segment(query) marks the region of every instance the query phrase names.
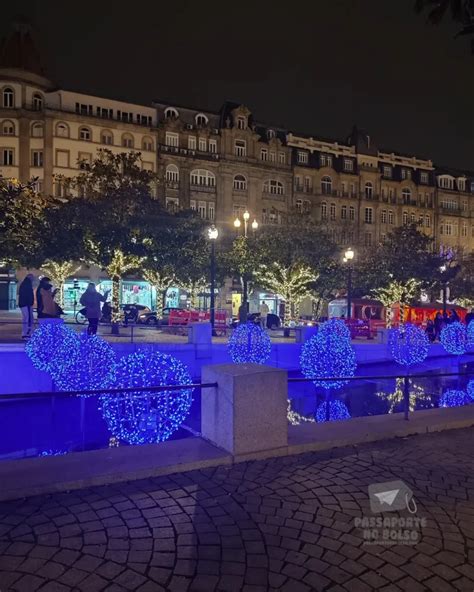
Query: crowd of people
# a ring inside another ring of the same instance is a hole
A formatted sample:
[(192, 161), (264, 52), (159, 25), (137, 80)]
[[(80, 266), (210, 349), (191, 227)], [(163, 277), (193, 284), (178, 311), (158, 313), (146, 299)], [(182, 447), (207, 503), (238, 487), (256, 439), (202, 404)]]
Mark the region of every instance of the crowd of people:
[[(428, 319), (426, 327), (426, 333), (430, 341), (431, 342), (440, 341), (441, 335), (443, 328), (455, 322), (460, 322), (461, 320), (456, 310), (453, 309), (449, 312), (443, 312), (445, 313), (438, 312), (433, 319)], [(467, 326), (470, 321), (474, 320), (474, 311), (468, 312), (465, 317), (465, 322)]]

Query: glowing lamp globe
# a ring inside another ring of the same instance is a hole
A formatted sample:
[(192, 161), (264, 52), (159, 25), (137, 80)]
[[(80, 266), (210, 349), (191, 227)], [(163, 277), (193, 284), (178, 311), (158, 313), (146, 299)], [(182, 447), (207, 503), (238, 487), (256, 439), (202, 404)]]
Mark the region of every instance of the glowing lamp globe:
[(472, 403), (473, 401), (471, 397), (465, 391), (452, 389), (454, 390), (448, 390), (443, 393), (439, 400), (439, 407), (451, 407), (467, 405)]
[[(350, 333), (342, 320), (332, 320), (324, 323), (319, 327), (317, 334), (303, 344), (300, 359), (301, 371), (305, 377), (313, 379), (314, 384), (328, 390), (342, 388), (348, 381), (343, 379), (353, 376), (357, 367), (354, 350), (350, 342)], [(334, 380), (317, 381), (322, 378), (336, 378)]]
[(419, 327), (409, 323), (403, 325), (398, 329), (390, 332), (389, 343), (391, 353), (396, 362), (400, 364), (408, 367), (424, 361), (428, 355), (430, 343), (425, 331)]
[(337, 400), (333, 400), (335, 401), (324, 402), (318, 406), (315, 414), (316, 420), (319, 423), (326, 422), (328, 417), (327, 408), (329, 404), (329, 421), (335, 421), (346, 420), (351, 418), (349, 411), (347, 407), (344, 402)]
[(248, 363), (264, 364), (269, 359), (271, 351), (271, 342), (269, 337), (265, 330), (258, 325), (252, 322), (248, 322), (239, 325), (234, 331), (229, 339), (228, 350), (233, 363), (237, 364)]
[[(180, 426), (188, 415), (192, 402), (192, 387), (175, 390), (130, 392), (101, 397), (101, 406), (103, 417), (112, 435), (121, 441), (133, 445), (162, 442), (168, 439)], [(187, 368), (183, 363), (172, 356), (149, 350), (142, 350), (120, 359), (116, 366), (114, 388), (125, 388), (159, 386), (185, 385), (192, 384), (191, 377)]]
[(466, 352), (467, 342), (467, 335), (466, 328), (463, 323), (457, 321), (448, 325), (442, 329), (440, 339), (441, 337), (441, 342), (444, 348), (448, 353), (456, 355), (461, 355)]
[(57, 387), (61, 390), (66, 391), (95, 390), (111, 388), (114, 382), (116, 358), (114, 350), (105, 340), (95, 335), (90, 336), (83, 332), (78, 338), (79, 345), (62, 364), (55, 368), (52, 377)]
[(75, 333), (62, 322), (43, 322), (33, 333), (27, 344), (25, 349), (35, 368), (48, 372), (53, 376), (77, 351), (79, 347), (79, 340), (77, 334)]

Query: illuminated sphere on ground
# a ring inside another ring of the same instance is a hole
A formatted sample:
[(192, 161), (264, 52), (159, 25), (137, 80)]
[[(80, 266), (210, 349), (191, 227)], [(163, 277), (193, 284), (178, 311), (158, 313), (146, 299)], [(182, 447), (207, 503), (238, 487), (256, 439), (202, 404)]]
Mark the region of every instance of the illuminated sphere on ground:
[(466, 332), (467, 346), (468, 347), (474, 347), (474, 321), (471, 321), (467, 326)]
[(79, 348), (79, 340), (77, 334), (61, 322), (43, 322), (39, 326), (32, 334), (27, 344), (25, 349), (33, 364), (37, 369), (48, 372), (53, 376), (56, 372)]
[(402, 365), (409, 366), (423, 362), (426, 358), (428, 354), (430, 345), (428, 337), (423, 329), (412, 324), (408, 323), (403, 325), (398, 329), (391, 332), (389, 338), (389, 344), (391, 353), (396, 362)]
[(325, 389), (338, 389), (346, 384), (348, 380), (338, 380), (321, 382), (315, 379), (335, 377), (353, 377), (357, 366), (354, 351), (350, 341), (350, 335), (342, 321), (338, 320), (331, 320), (321, 325), (316, 335), (303, 344), (300, 357), (300, 364), (303, 375), (308, 378), (314, 379), (314, 384)]
[(269, 337), (265, 330), (258, 325), (252, 322), (247, 322), (238, 326), (233, 332), (229, 340), (228, 346), (228, 350), (233, 363), (237, 364), (248, 363), (264, 364), (269, 359), (271, 351), (271, 342)]
[(439, 407), (450, 407), (461, 406), (469, 404), (473, 402), (471, 398), (465, 391), (452, 389), (454, 390), (448, 390), (443, 393), (439, 400)]
[(461, 355), (466, 352), (467, 342), (467, 334), (465, 325), (463, 323), (456, 321), (443, 328), (441, 332), (441, 342), (444, 348), (448, 353), (456, 355)]
[(474, 379), (473, 379), (469, 381), (467, 385), (467, 392), (473, 402), (474, 400)]
[[(112, 435), (121, 441), (130, 444), (145, 444), (165, 441), (178, 429), (189, 413), (192, 401), (192, 388), (179, 390), (171, 390), (156, 392), (140, 392), (120, 393), (101, 397), (101, 406), (103, 417)], [(149, 350), (142, 350), (124, 357), (117, 362), (114, 388), (130, 388), (135, 387), (184, 385), (193, 383), (187, 368), (184, 364), (172, 356)]]
[(349, 411), (347, 407), (344, 402), (337, 400), (328, 402), (324, 402), (318, 406), (316, 412), (315, 416), (318, 423), (322, 423), (327, 421), (327, 407), (329, 403), (329, 421), (335, 421), (346, 420), (351, 418)]
[(116, 355), (110, 344), (96, 335), (90, 336), (84, 332), (78, 337), (79, 347), (68, 355), (62, 364), (56, 366), (53, 375), (53, 379), (57, 387), (62, 391), (95, 390), (111, 388), (114, 382)]

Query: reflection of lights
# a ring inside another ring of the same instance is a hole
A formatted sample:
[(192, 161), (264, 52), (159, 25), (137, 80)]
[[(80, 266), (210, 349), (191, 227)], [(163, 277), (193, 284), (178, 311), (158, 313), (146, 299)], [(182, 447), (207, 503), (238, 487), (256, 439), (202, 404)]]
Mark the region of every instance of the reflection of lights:
[(327, 421), (327, 407), (329, 403), (329, 421), (335, 421), (346, 420), (351, 418), (349, 411), (347, 407), (343, 402), (338, 400), (328, 402), (324, 402), (317, 408), (315, 416), (318, 423), (322, 423)]
[(55, 450), (49, 449), (51, 450), (45, 450), (41, 452), (38, 456), (44, 457), (49, 456), (59, 456), (68, 454), (68, 451), (60, 450)]
[(452, 390), (448, 390), (443, 393), (439, 400), (439, 407), (450, 407), (461, 406), (473, 403), (471, 398), (465, 391), (453, 389)]
[(314, 423), (315, 421), (314, 417), (309, 417), (302, 415), (295, 411), (291, 407), (291, 400), (287, 400), (287, 419), (290, 424), (295, 426), (307, 422)]
[[(397, 407), (399, 405), (403, 404), (404, 398), (403, 388), (404, 384), (404, 378), (397, 378), (394, 391), (390, 393), (382, 392), (377, 392), (376, 396), (387, 401), (389, 405), (388, 413), (393, 413)], [(409, 407), (410, 411), (414, 411), (418, 403), (422, 402), (427, 403), (429, 407), (434, 407), (430, 395), (425, 393), (423, 387), (413, 384), (410, 380), (409, 403)]]

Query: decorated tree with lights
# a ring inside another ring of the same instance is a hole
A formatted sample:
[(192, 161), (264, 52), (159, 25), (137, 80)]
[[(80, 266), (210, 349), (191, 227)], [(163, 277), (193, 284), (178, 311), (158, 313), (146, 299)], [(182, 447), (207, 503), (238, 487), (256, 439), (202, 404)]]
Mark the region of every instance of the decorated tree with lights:
[(56, 261), (49, 259), (41, 266), (41, 271), (52, 279), (53, 283), (58, 287), (58, 294), (57, 298), (59, 306), (64, 307), (64, 285), (67, 279), (76, 273), (80, 268), (79, 264), (69, 261)]
[(385, 287), (379, 288), (372, 291), (373, 296), (377, 299), (381, 301), (385, 308), (386, 318), (386, 327), (390, 328), (392, 325), (391, 307), (397, 303), (400, 303), (400, 323), (403, 323), (405, 307), (413, 302), (419, 296), (420, 290), (420, 282), (414, 278), (410, 278), (404, 282), (393, 280)]
[(151, 284), (155, 288), (156, 296), (156, 313), (159, 320), (163, 318), (163, 311), (165, 304), (166, 295), (170, 287), (172, 287), (175, 282), (174, 270), (171, 268), (166, 266), (161, 270), (153, 266), (148, 263), (147, 267), (143, 271), (143, 278)]

